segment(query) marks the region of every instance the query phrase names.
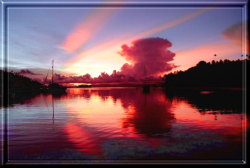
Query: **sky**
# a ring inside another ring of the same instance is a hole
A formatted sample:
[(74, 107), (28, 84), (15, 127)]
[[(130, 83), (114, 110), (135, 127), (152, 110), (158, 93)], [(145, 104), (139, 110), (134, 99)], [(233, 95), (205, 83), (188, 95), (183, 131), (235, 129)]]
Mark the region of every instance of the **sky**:
[[(127, 3), (132, 1), (124, 0), (119, 7), (40, 7), (10, 7), (8, 10), (8, 67), (23, 70), (30, 70), (36, 73), (45, 75), (51, 67), (51, 61), (54, 60), (54, 67), (57, 72), (64, 75), (83, 75), (88, 73), (93, 77), (97, 77), (103, 72), (110, 74), (115, 70), (121, 72), (130, 72), (138, 70), (139, 67), (147, 66), (152, 69), (158, 65), (166, 63), (165, 69), (158, 69), (151, 73), (154, 75), (160, 75), (179, 70), (185, 70), (196, 65), (200, 60), (208, 61), (224, 59), (241, 59), (241, 54), (245, 54), (245, 45), (242, 41), (242, 34), (244, 30), (245, 19), (242, 15), (242, 8), (240, 7), (168, 7), (126, 7)], [(142, 60), (138, 57), (145, 57), (149, 60), (140, 65)]]

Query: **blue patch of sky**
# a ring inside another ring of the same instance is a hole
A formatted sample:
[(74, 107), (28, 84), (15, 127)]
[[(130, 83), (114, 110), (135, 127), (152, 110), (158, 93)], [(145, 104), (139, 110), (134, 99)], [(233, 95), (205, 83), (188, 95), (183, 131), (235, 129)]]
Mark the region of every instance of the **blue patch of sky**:
[(60, 45), (64, 40), (68, 33), (72, 31), (77, 23), (79, 23), (82, 19), (90, 10), (85, 10), (73, 9), (73, 13), (71, 9), (59, 9), (29, 8), (14, 8), (9, 10), (9, 41), (8, 45), (9, 49), (9, 59), (21, 59), (26, 61), (27, 65), (33, 64), (32, 59), (36, 62), (37, 66), (50, 62), (53, 57), (61, 62), (62, 62), (64, 58), (68, 56), (63, 50), (59, 48)]
[(94, 45), (98, 43), (119, 37), (124, 36), (128, 38), (133, 37), (133, 35), (136, 35), (144, 31), (146, 31), (163, 24), (165, 24), (169, 22), (192, 12), (194, 10), (187, 10), (177, 11), (173, 9), (161, 8), (121, 8), (120, 10), (116, 11), (116, 12), (107, 22), (101, 31), (98, 33), (96, 35), (93, 39), (89, 44)]
[[(84, 20), (95, 8), (11, 8), (9, 11), (9, 45), (10, 53), (9, 58), (18, 59), (26, 61), (27, 65), (35, 63), (40, 66), (50, 62), (52, 57), (57, 59), (59, 63), (63, 63), (64, 59), (74, 56), (74, 54), (68, 54), (58, 47), (64, 41), (68, 34), (72, 32), (76, 26)], [(237, 22), (241, 21), (241, 8), (217, 8), (209, 11), (186, 22), (150, 36), (151, 37), (161, 37), (166, 38), (173, 43), (172, 50), (182, 50), (195, 47), (207, 43), (224, 40), (221, 34), (226, 28)], [(90, 47), (110, 39), (114, 39), (122, 35), (131, 34), (135, 35), (141, 32), (172, 21), (195, 11), (197, 8), (193, 9), (187, 8), (182, 9), (170, 8), (132, 8), (121, 8), (115, 12), (113, 16), (101, 27), (101, 31), (96, 34), (84, 47)]]
[(193, 19), (162, 32), (156, 34), (156, 36), (165, 37), (170, 40), (173, 44), (172, 50), (184, 50), (194, 48), (202, 45), (224, 41), (226, 40), (222, 35), (223, 31), (232, 25), (241, 21), (241, 9), (237, 8), (233, 9), (220, 8), (222, 9), (214, 9), (207, 12)]

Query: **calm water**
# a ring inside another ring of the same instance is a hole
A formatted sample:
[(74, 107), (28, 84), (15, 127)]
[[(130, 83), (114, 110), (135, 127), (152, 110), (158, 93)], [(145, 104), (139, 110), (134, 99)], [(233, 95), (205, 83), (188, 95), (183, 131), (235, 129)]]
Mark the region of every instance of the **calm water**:
[(34, 159), (45, 160), (134, 160), (242, 160), (242, 142), (244, 142), (244, 138), (242, 138), (244, 121), (245, 116), (241, 112), (241, 98), (240, 94), (225, 93), (205, 91), (200, 92), (194, 91), (187, 93), (176, 93), (165, 91), (161, 88), (151, 88), (149, 92), (144, 93), (141, 88), (75, 88), (67, 89), (67, 94), (56, 96), (42, 94), (25, 101), (20, 104), (14, 104), (8, 108), (9, 112), (9, 122), (8, 126), (9, 134), (8, 140), (9, 154), (9, 160), (34, 160)]

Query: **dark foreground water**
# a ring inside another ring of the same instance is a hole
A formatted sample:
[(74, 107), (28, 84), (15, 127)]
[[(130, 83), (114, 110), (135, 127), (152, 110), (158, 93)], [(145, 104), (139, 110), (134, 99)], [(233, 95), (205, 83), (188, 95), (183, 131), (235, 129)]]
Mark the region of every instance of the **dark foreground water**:
[(182, 160), (214, 162), (241, 162), (244, 158), (244, 130), (245, 116), (242, 111), (241, 91), (226, 92), (218, 91), (213, 92), (207, 91), (170, 92), (160, 88), (151, 88), (149, 91), (143, 92), (142, 88), (119, 88), (75, 88), (67, 89), (67, 94), (59, 95), (55, 96), (42, 94), (25, 101), (20, 104), (14, 104), (8, 108), (8, 157), (10, 161), (21, 160), (60, 160), (64, 161), (71, 160), (78, 160), (88, 162), (111, 162), (115, 161), (134, 162), (153, 162), (156, 160), (166, 162), (173, 160)]

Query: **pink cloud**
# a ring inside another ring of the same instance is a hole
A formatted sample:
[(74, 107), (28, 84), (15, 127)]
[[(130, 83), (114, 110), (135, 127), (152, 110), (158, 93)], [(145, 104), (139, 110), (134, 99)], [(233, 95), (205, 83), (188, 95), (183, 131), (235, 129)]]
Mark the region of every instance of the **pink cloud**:
[(222, 33), (223, 37), (233, 42), (237, 45), (242, 48), (242, 53), (247, 53), (247, 49), (249, 53), (249, 39), (247, 38), (246, 29), (246, 22), (240, 22), (235, 24), (234, 24), (229, 27), (224, 31)]
[(175, 54), (171, 52), (171, 51), (167, 49), (172, 46), (172, 43), (165, 39), (159, 38), (149, 38), (145, 39), (142, 39), (134, 41), (133, 41), (131, 46), (126, 45), (122, 45), (122, 50), (120, 53), (120, 55), (125, 57), (130, 63), (131, 61), (131, 65), (130, 65), (126, 63), (121, 67), (121, 73), (127, 75), (129, 75), (135, 77), (140, 77), (157, 76), (167, 72), (168, 71), (175, 67), (173, 64), (167, 63), (171, 61), (172, 61), (175, 55)]
[(96, 10), (92, 12), (92, 13), (83, 20), (83, 22), (79, 23), (71, 33), (66, 37), (65, 41), (61, 44), (61, 48), (62, 48), (69, 53), (71, 53), (77, 50), (78, 49), (88, 41), (100, 30), (107, 20), (114, 12), (116, 10), (110, 9), (108, 10), (99, 10), (101, 11)]
[(74, 64), (76, 63), (85, 57), (93, 55), (98, 52), (101, 51), (101, 52), (108, 51), (108, 50), (113, 52), (114, 50), (119, 49), (120, 45), (126, 43), (130, 43), (130, 42), (140, 38), (144, 38), (151, 35), (155, 34), (159, 32), (173, 27), (192, 19), (202, 14), (211, 9), (201, 9), (184, 16), (181, 17), (174, 20), (152, 28), (141, 32), (135, 35), (132, 35), (128, 33), (124, 32), (125, 35), (118, 38), (112, 39), (111, 39), (108, 41), (101, 43), (97, 45), (78, 54), (67, 63), (67, 67), (69, 67)]
[(227, 39), (232, 41), (236, 43), (236, 44), (241, 46), (242, 40), (242, 32), (243, 34), (242, 24), (244, 23), (240, 22), (238, 23), (237, 23), (229, 27), (223, 32), (222, 33), (223, 36)]

